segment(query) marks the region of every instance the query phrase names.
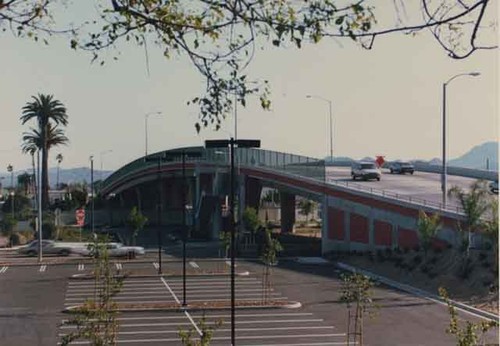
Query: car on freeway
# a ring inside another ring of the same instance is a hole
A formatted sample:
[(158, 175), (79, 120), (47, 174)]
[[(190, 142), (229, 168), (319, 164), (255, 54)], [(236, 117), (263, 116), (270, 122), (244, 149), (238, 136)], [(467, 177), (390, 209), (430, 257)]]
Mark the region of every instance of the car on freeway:
[(489, 184), (489, 186), (490, 192), (494, 194), (498, 194), (499, 190), (498, 189), (498, 180), (494, 181), (491, 181)]
[[(65, 245), (51, 240), (42, 240), (42, 254), (48, 254), (66, 256), (70, 255), (73, 252), (71, 247)], [(34, 256), (38, 255), (39, 249), (39, 240), (35, 240), (24, 246), (20, 247), (17, 251), (18, 253), (23, 255)]]
[(391, 174), (402, 174), (409, 173), (413, 175), (414, 171), (414, 165), (409, 162), (405, 161), (395, 161), (389, 165), (389, 169)]
[(356, 162), (352, 164), (351, 171), (351, 176), (354, 181), (357, 178), (361, 178), (365, 180), (371, 179), (375, 179), (379, 182), (381, 177), (381, 172), (374, 162), (360, 161), (362, 162)]
[[(145, 255), (145, 248), (138, 246), (126, 246), (121, 243), (112, 242), (106, 244), (106, 248), (108, 252), (108, 256), (113, 257), (125, 257), (134, 258), (139, 255)], [(94, 256), (94, 252), (90, 245), (85, 248), (80, 248), (78, 251), (79, 254), (86, 256)]]

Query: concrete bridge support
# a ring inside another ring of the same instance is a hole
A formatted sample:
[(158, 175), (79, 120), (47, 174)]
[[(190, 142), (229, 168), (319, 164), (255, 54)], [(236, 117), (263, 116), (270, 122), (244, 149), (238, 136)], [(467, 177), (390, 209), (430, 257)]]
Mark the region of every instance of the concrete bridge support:
[(295, 195), (285, 192), (280, 192), (281, 212), (281, 233), (293, 233), (294, 229), (295, 219)]

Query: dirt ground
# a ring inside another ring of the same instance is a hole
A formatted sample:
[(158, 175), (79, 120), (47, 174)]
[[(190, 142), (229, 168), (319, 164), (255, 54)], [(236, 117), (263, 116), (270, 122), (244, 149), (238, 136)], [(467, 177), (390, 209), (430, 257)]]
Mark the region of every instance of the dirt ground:
[(400, 251), (380, 250), (374, 253), (366, 252), (362, 253), (353, 251), (335, 255), (334, 259), (375, 273), (438, 295), (438, 287), (445, 287), (452, 299), (498, 314), (499, 310), (498, 281), (498, 270), (496, 265), (497, 261), (492, 251), (485, 251), (471, 250), (468, 261), (466, 254), (450, 249), (430, 250), (426, 254), (421, 250)]

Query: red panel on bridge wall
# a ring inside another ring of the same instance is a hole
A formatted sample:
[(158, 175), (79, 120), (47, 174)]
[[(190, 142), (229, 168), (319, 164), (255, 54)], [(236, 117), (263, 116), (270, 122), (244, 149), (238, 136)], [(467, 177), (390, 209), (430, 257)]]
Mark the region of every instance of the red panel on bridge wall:
[(375, 244), (378, 245), (391, 246), (392, 244), (392, 226), (390, 223), (382, 221), (376, 220), (375, 219), (374, 226), (374, 234)]
[(328, 207), (328, 239), (343, 240), (345, 236), (344, 233), (344, 211), (334, 208)]
[(350, 219), (350, 240), (356, 242), (365, 243), (369, 243), (368, 224), (368, 219), (360, 215), (351, 212)]
[(412, 248), (418, 245), (419, 243), (417, 232), (413, 230), (400, 227), (398, 227), (398, 246), (401, 248)]

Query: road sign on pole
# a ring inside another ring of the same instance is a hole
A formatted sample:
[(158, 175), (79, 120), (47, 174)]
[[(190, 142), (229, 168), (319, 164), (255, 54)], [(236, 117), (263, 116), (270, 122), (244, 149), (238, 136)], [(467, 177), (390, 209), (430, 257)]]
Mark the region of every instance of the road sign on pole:
[(85, 217), (85, 210), (83, 209), (77, 209), (75, 212), (76, 219), (77, 223), (77, 225), (81, 227), (82, 226), (84, 225)]

